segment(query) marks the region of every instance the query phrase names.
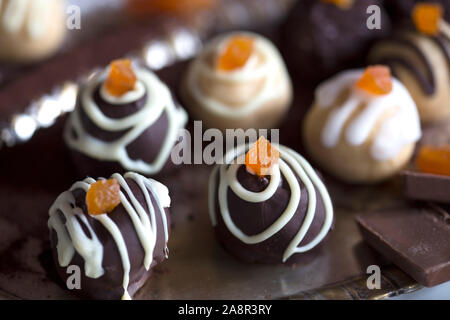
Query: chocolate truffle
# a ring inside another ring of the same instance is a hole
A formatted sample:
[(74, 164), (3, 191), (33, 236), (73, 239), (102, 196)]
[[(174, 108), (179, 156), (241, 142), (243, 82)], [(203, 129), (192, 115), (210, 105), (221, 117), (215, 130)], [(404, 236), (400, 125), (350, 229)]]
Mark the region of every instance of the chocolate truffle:
[[(114, 172), (134, 171), (147, 175), (156, 175), (163, 169), (168, 162), (172, 148), (175, 143), (179, 133), (179, 129), (183, 127), (187, 121), (187, 114), (174, 100), (167, 86), (152, 72), (143, 67), (132, 66), (130, 60), (119, 60), (112, 63), (109, 69), (97, 73), (81, 86), (78, 96), (76, 107), (67, 122), (64, 137), (66, 143), (71, 150), (76, 165), (80, 175), (91, 175), (108, 176)], [(122, 82), (129, 85), (122, 87)]]
[(399, 1), (385, 1), (385, 5), (386, 9), (392, 17), (392, 21), (402, 24), (409, 21), (415, 5), (419, 3), (427, 3), (440, 4), (444, 10), (445, 14), (445, 20), (450, 22), (450, 1), (446, 0), (403, 0)]
[(285, 115), (291, 103), (292, 97), (292, 85), (284, 63), (276, 47), (267, 39), (257, 34), (246, 32), (236, 32), (219, 36), (208, 43), (202, 53), (192, 61), (187, 71), (182, 85), (181, 94), (184, 103), (195, 120), (202, 120), (207, 127), (224, 130), (228, 128), (272, 128), (277, 126)]
[[(72, 289), (81, 296), (96, 299), (130, 299), (143, 284), (150, 274), (151, 268), (165, 259), (168, 253), (167, 249), (170, 199), (168, 189), (157, 181), (130, 172), (123, 175), (113, 174), (109, 180), (96, 180), (89, 178), (75, 183), (70, 189), (59, 196), (49, 210), (50, 217), (48, 223), (52, 250), (59, 276), (67, 283), (71, 274), (68, 270), (69, 266), (78, 266), (81, 273), (80, 289)], [(106, 212), (100, 207), (98, 201), (109, 201), (116, 196), (118, 201)], [(104, 190), (97, 186), (98, 182), (115, 186), (116, 188)]]
[(31, 62), (45, 58), (54, 53), (60, 46), (64, 38), (66, 31), (65, 1), (61, 0), (1, 0), (0, 5), (0, 61), (24, 63)]
[(436, 35), (429, 35), (419, 32), (413, 28), (405, 28), (397, 32), (391, 38), (380, 42), (373, 47), (369, 55), (369, 63), (381, 63), (390, 65), (394, 74), (407, 88), (417, 105), (422, 123), (430, 123), (450, 118), (450, 106), (447, 104), (450, 98), (450, 27), (446, 22), (442, 21), (442, 25), (447, 27), (440, 29)]
[[(286, 59), (288, 66), (292, 68), (294, 75), (309, 82), (317, 82), (325, 79), (344, 69), (362, 65), (364, 57), (371, 43), (376, 40), (387, 36), (390, 31), (390, 21), (382, 6), (382, 2), (375, 0), (362, 0), (346, 1), (350, 5), (344, 7), (324, 1), (316, 0), (303, 0), (297, 2), (281, 29), (281, 47), (283, 55)], [(380, 9), (381, 29), (369, 29), (366, 24), (369, 17), (367, 10), (370, 5), (377, 5)]]
[(342, 72), (318, 86), (315, 92), (315, 101), (305, 117), (303, 129), (303, 139), (306, 147), (311, 156), (328, 172), (344, 181), (352, 183), (368, 183), (377, 182), (392, 176), (408, 162), (412, 156), (416, 141), (421, 137), (421, 131), (419, 117), (415, 104), (405, 87), (396, 79), (392, 77), (390, 91), (384, 94), (373, 94), (357, 86), (368, 70), (358, 69)]
[[(223, 164), (216, 167), (211, 174), (209, 189), (209, 208), (211, 220), (216, 232), (217, 237), (226, 250), (241, 261), (253, 263), (267, 263), (271, 264), (286, 263), (291, 264), (309, 261), (317, 251), (316, 247), (324, 240), (333, 224), (333, 207), (328, 191), (316, 172), (304, 158), (294, 151), (281, 145), (276, 147), (270, 146), (272, 154), (279, 153), (279, 161), (272, 160), (271, 165), (266, 172), (256, 172), (253, 166), (249, 166), (249, 153), (254, 152), (255, 144), (246, 155), (247, 145), (242, 145), (226, 154)], [(260, 165), (267, 162), (259, 158), (256, 162)], [(257, 143), (267, 143), (267, 140), (260, 138)], [(269, 150), (261, 146), (256, 150)]]

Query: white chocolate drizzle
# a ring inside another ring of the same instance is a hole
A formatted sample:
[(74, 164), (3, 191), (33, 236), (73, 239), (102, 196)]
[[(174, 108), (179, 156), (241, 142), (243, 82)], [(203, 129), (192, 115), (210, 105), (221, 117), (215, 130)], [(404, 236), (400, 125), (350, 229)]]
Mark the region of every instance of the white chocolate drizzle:
[[(309, 163), (300, 155), (287, 147), (279, 146), (280, 154), (279, 165), (273, 169), (269, 185), (261, 192), (252, 192), (244, 188), (239, 182), (236, 176), (239, 167), (244, 163), (246, 146), (242, 145), (235, 150), (229, 151), (224, 157), (225, 164), (215, 167), (209, 179), (209, 211), (212, 225), (217, 226), (216, 200), (217, 178), (219, 173), (218, 199), (221, 217), (229, 231), (237, 238), (247, 244), (254, 244), (262, 242), (268, 239), (285, 227), (293, 217), (299, 206), (301, 197), (301, 188), (296, 176), (304, 183), (308, 194), (308, 208), (303, 223), (301, 227), (284, 252), (282, 260), (284, 262), (294, 254), (301, 253), (311, 250), (324, 239), (331, 227), (333, 218), (333, 209), (331, 199), (325, 186)], [(289, 185), (291, 197), (285, 210), (273, 224), (261, 233), (250, 236), (243, 233), (232, 221), (228, 207), (227, 192), (229, 187), (239, 197), (246, 201), (254, 203), (266, 201), (274, 195), (280, 183), (281, 173)], [(321, 229), (314, 239), (303, 246), (299, 247), (314, 219), (317, 201), (316, 196), (316, 188), (325, 206), (325, 218)]]
[[(103, 246), (89, 223), (86, 214), (76, 204), (73, 191), (79, 189), (87, 192), (95, 180), (90, 177), (81, 182), (76, 182), (70, 189), (59, 196), (49, 210), (48, 226), (50, 230), (55, 230), (57, 234), (57, 246), (58, 262), (61, 267), (67, 267), (73, 258), (76, 251), (84, 260), (85, 276), (96, 279), (102, 276), (105, 272), (102, 265), (104, 251)], [(155, 180), (147, 178), (132, 172), (128, 172), (123, 177), (119, 174), (114, 174), (110, 177), (117, 180), (120, 185), (120, 196), (121, 204), (129, 215), (137, 234), (145, 254), (143, 265), (148, 271), (153, 260), (153, 254), (156, 244), (158, 232), (156, 218), (157, 210), (162, 218), (166, 245), (168, 240), (168, 230), (167, 219), (164, 209), (170, 206), (170, 199), (167, 187)], [(106, 213), (99, 215), (91, 215), (90, 217), (100, 222), (110, 234), (117, 246), (120, 255), (124, 273), (123, 278), (123, 284), (124, 294), (122, 299), (130, 299), (128, 288), (130, 273), (130, 260), (127, 247), (120, 229)], [(142, 206), (133, 193), (125, 180), (127, 178), (135, 181), (145, 198), (146, 208)], [(89, 236), (83, 231), (80, 220), (89, 232)], [(151, 202), (151, 194), (156, 203)], [(61, 218), (61, 214), (65, 217), (65, 222)]]
[[(229, 39), (237, 34), (241, 35), (248, 36), (254, 39), (254, 51), (260, 53), (264, 58), (264, 63), (260, 64), (255, 63), (255, 53), (250, 57), (244, 66), (236, 70), (227, 72), (218, 71), (201, 57), (194, 60), (188, 73), (187, 86), (194, 98), (211, 111), (221, 116), (236, 118), (247, 116), (273, 99), (284, 95), (289, 90), (290, 82), (287, 70), (279, 52), (270, 41), (254, 33), (246, 32), (230, 33), (225, 37), (219, 37), (212, 41), (204, 50), (203, 55), (213, 54), (222, 48), (227, 43)], [(210, 78), (215, 78), (238, 84), (260, 79), (264, 79), (264, 85), (258, 94), (254, 96), (248, 97), (248, 102), (238, 108), (231, 108), (222, 102), (204, 93), (201, 89), (197, 80), (204, 73)], [(276, 74), (280, 72), (281, 67), (282, 78), (288, 80), (282, 81), (277, 81)]]
[(364, 70), (350, 70), (339, 74), (320, 85), (315, 92), (316, 104), (319, 108), (330, 108), (339, 96), (345, 89), (349, 89), (349, 95), (343, 103), (332, 110), (329, 115), (322, 132), (321, 141), (325, 147), (332, 148), (336, 146), (344, 130), (344, 127), (360, 106), (364, 107), (349, 123), (344, 133), (346, 141), (351, 145), (357, 146), (364, 143), (374, 128), (380, 116), (387, 112), (391, 112), (384, 121), (375, 136), (371, 149), (371, 156), (378, 161), (385, 161), (393, 158), (407, 145), (416, 141), (421, 137), (420, 121), (416, 106), (407, 89), (396, 78), (392, 79), (393, 86), (391, 92), (385, 95), (369, 95), (356, 88), (355, 84), (363, 74)]
[[(128, 96), (116, 98), (106, 97), (107, 93), (100, 93), (105, 100), (118, 105), (130, 102), (130, 96), (135, 100), (142, 96), (144, 90), (147, 94), (145, 105), (137, 112), (124, 118), (118, 119), (112, 119), (105, 116), (100, 110), (93, 98), (95, 91), (104, 81), (108, 72), (98, 73), (92, 78), (80, 92), (80, 106), (94, 124), (102, 130), (114, 132), (128, 130), (121, 138), (111, 142), (105, 142), (90, 135), (85, 131), (81, 122), (80, 111), (76, 107), (65, 130), (64, 137), (67, 144), (72, 148), (95, 159), (106, 161), (118, 161), (125, 169), (148, 174), (154, 174), (160, 171), (170, 155), (171, 150), (176, 141), (179, 129), (187, 123), (187, 114), (181, 107), (177, 108), (167, 87), (153, 72), (143, 69), (137, 69), (135, 72), (138, 79), (135, 90)], [(142, 133), (156, 122), (163, 112), (167, 112), (168, 124), (167, 134), (160, 151), (153, 163), (148, 163), (140, 159), (134, 160), (130, 158), (126, 149), (129, 144), (139, 137)], [(72, 130), (77, 134), (73, 135)]]
[(0, 18), (1, 26), (7, 33), (18, 33), (24, 26), (27, 34), (30, 38), (35, 39), (44, 36), (46, 30), (49, 26), (48, 20), (52, 18), (50, 15), (52, 9), (55, 5), (55, 1), (62, 1), (60, 0), (0, 0), (0, 11), (3, 7), (3, 14)]

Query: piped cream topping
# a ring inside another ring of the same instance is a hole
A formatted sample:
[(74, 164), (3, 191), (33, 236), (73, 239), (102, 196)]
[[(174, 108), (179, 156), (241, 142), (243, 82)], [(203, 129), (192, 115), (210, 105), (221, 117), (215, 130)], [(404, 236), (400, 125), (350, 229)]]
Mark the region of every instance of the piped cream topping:
[[(289, 88), (290, 82), (287, 70), (280, 54), (270, 41), (256, 34), (248, 32), (230, 33), (225, 37), (219, 37), (213, 40), (205, 49), (201, 56), (193, 61), (189, 71), (187, 81), (188, 89), (196, 100), (201, 102), (204, 107), (219, 115), (232, 118), (238, 118), (247, 116), (259, 108), (264, 106), (266, 102), (284, 95)], [(234, 84), (245, 83), (249, 81), (264, 80), (264, 85), (257, 95), (248, 98), (248, 102), (238, 108), (232, 108), (215, 98), (204, 92), (199, 85), (198, 80), (201, 76), (205, 76), (209, 79), (215, 79), (226, 81)], [(226, 45), (229, 39), (237, 35), (248, 36), (254, 38), (254, 49), (256, 53), (252, 54), (244, 66), (235, 70), (224, 72), (216, 69), (213, 64), (209, 64), (204, 57), (216, 54), (222, 50), (224, 45)], [(262, 56), (263, 63), (258, 63), (257, 54)], [(273, 75), (282, 73), (281, 81)]]
[[(341, 105), (335, 107), (330, 113), (323, 129), (321, 139), (322, 143), (325, 147), (332, 148), (336, 146), (342, 134), (350, 145), (358, 146), (364, 143), (368, 138), (381, 116), (387, 112), (392, 111), (384, 121), (375, 136), (371, 149), (371, 154), (374, 159), (380, 161), (388, 160), (394, 157), (408, 144), (418, 141), (421, 135), (420, 122), (416, 106), (407, 89), (396, 79), (392, 78), (393, 86), (391, 93), (383, 95), (371, 95), (358, 90), (354, 85), (362, 75), (363, 70), (352, 70), (341, 73), (320, 85), (315, 92), (316, 104), (319, 108), (331, 108), (340, 94), (347, 89), (351, 92)], [(344, 132), (344, 127), (360, 105), (364, 105), (364, 109), (355, 116), (351, 121)]]

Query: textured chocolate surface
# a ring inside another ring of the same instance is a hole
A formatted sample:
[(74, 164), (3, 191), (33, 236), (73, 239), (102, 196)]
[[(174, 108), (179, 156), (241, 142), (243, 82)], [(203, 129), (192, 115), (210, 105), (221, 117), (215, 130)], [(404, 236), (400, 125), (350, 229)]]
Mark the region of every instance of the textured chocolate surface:
[(420, 208), (410, 207), (400, 207), (382, 210), (357, 216), (356, 220), (365, 239), (369, 244), (421, 284), (430, 287), (450, 280), (450, 216), (447, 208), (431, 207), (425, 206)]
[[(247, 262), (268, 263), (277, 264), (281, 263), (284, 252), (301, 227), (307, 211), (309, 200), (308, 193), (303, 182), (296, 176), (301, 189), (301, 195), (300, 203), (293, 217), (280, 231), (265, 241), (255, 244), (245, 244), (231, 233), (225, 224), (220, 213), (217, 197), (218, 187), (216, 189), (216, 213), (218, 220), (216, 231), (218, 239), (229, 252), (240, 260)], [(280, 216), (287, 206), (291, 196), (291, 190), (283, 175), (278, 189), (269, 200), (259, 203), (250, 203), (237, 196), (232, 190), (228, 189), (227, 200), (229, 204), (230, 216), (237, 228), (249, 236), (259, 234), (271, 226)], [(254, 192), (262, 192), (268, 185), (271, 179), (267, 176), (261, 178), (248, 172), (243, 164), (238, 170), (237, 177), (240, 184), (247, 190)], [(299, 246), (305, 245), (314, 239), (320, 231), (325, 219), (325, 208), (320, 194), (316, 189), (317, 207), (312, 224)], [(305, 253), (295, 254), (287, 260), (286, 264), (299, 263), (305, 260), (309, 261), (315, 257), (320, 249), (320, 246)]]
[[(123, 272), (122, 261), (116, 244), (111, 235), (101, 223), (88, 215), (85, 198), (86, 194), (83, 190), (79, 189), (72, 192), (76, 200), (76, 206), (82, 209), (87, 218), (88, 222), (104, 247), (103, 260), (102, 265), (105, 271), (104, 275), (97, 279), (86, 277), (84, 272), (84, 260), (77, 252), (69, 265), (76, 265), (80, 267), (82, 277), (80, 282), (81, 290), (73, 289), (74, 293), (84, 297), (95, 299), (113, 299), (117, 300), (121, 298), (124, 292), (123, 285)], [(134, 226), (128, 214), (123, 205), (119, 205), (108, 215), (118, 227), (124, 239), (130, 259), (130, 281), (128, 291), (131, 297), (143, 284), (142, 279), (146, 279), (149, 275), (150, 271), (146, 270), (143, 264), (144, 258), (144, 251)], [(159, 209), (155, 205), (155, 216), (157, 235), (155, 248), (153, 252), (153, 260), (150, 267), (151, 268), (165, 259), (165, 239), (163, 221)], [(51, 235), (51, 245), (53, 256), (56, 266), (57, 272), (65, 284), (69, 275), (66, 271), (67, 268), (59, 266), (56, 249), (57, 241), (56, 231), (52, 230)], [(128, 185), (138, 201), (149, 215), (148, 207), (144, 195), (137, 184), (131, 179), (125, 179)], [(170, 225), (169, 211), (165, 209), (165, 214)], [(152, 203), (156, 203), (152, 193), (150, 193)]]
[(406, 197), (413, 200), (432, 201), (443, 203), (450, 203), (450, 177), (441, 175), (430, 174), (412, 171), (404, 171), (402, 174), (403, 192)]
[[(343, 9), (335, 5), (315, 0), (299, 1), (288, 17), (281, 30), (281, 50), (287, 60), (288, 66), (292, 67), (291, 71), (292, 77), (300, 77), (309, 81), (320, 81), (344, 69), (362, 65), (368, 48), (372, 42), (388, 35), (390, 30), (390, 24), (388, 16), (381, 6), (381, 1), (367, 0), (356, 0), (351, 8)], [(368, 17), (366, 11), (368, 6), (376, 4), (381, 7), (381, 29), (369, 30), (366, 25)]]

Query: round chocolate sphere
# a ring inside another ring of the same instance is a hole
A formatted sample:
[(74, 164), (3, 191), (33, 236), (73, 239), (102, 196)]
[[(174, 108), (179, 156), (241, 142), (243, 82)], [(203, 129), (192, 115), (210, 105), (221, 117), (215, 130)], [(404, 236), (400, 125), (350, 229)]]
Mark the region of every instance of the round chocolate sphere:
[[(382, 6), (382, 1), (366, 0), (358, 0), (351, 2), (350, 6), (343, 8), (337, 5), (317, 0), (303, 0), (298, 2), (281, 28), (281, 48), (287, 63), (291, 67), (291, 76), (311, 82), (318, 82), (348, 67), (362, 65), (364, 61), (364, 56), (368, 48), (373, 41), (387, 36), (390, 30), (390, 21)], [(376, 5), (380, 10), (380, 29), (369, 29), (367, 23), (370, 16), (367, 12), (368, 6)]]
[[(50, 230), (51, 247), (59, 276), (67, 286), (80, 296), (95, 299), (130, 299), (149, 276), (152, 267), (164, 260), (168, 252), (167, 245), (170, 224), (169, 215), (170, 198), (166, 187), (158, 182), (133, 173), (126, 173), (123, 177), (117, 173), (110, 177), (120, 186), (120, 202), (112, 211), (94, 215), (89, 211), (86, 195), (96, 182), (92, 177), (76, 183), (67, 191), (60, 195), (50, 209), (48, 225)], [(74, 266), (79, 268), (81, 277), (78, 288), (69, 287)]]
[(157, 175), (164, 169), (168, 171), (170, 160), (170, 154), (179, 134), (179, 129), (183, 127), (187, 121), (187, 116), (184, 110), (176, 104), (167, 86), (161, 82), (155, 74), (145, 68), (135, 67), (136, 81), (133, 88), (120, 96), (114, 96), (105, 89), (105, 85), (109, 80), (107, 72), (99, 72), (82, 85), (79, 92), (75, 109), (68, 119), (64, 137), (66, 143), (71, 150), (78, 172), (81, 177), (88, 175), (103, 176), (108, 176), (114, 172), (134, 171), (147, 175)]
[(217, 166), (210, 178), (209, 198), (211, 219), (216, 231), (217, 238), (227, 251), (243, 262), (276, 264), (281, 263), (295, 263), (309, 261), (317, 252), (317, 247), (325, 238), (332, 226), (333, 218), (333, 210), (331, 201), (326, 188), (320, 178), (308, 162), (297, 153), (290, 149), (280, 146), (280, 154), (279, 165), (274, 166), (270, 175), (260, 176), (249, 171), (246, 164), (241, 164), (245, 155), (243, 146), (236, 151), (237, 158), (230, 157), (231, 153), (226, 156), (226, 164)]
[(444, 15), (446, 21), (450, 21), (450, 1), (446, 0), (403, 0), (399, 1), (385, 1), (386, 10), (388, 11), (392, 18), (392, 21), (398, 23), (402, 24), (410, 22), (410, 21), (414, 6), (419, 3), (436, 3), (441, 5), (443, 9)]

